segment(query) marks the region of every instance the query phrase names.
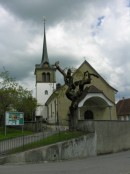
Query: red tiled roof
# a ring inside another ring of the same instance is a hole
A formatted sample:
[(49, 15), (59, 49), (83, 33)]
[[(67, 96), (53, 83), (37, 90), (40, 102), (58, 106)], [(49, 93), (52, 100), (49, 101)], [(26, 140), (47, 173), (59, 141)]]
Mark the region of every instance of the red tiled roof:
[(126, 99), (123, 99), (117, 102), (119, 103), (116, 104), (117, 116), (119, 116), (130, 115), (130, 98)]

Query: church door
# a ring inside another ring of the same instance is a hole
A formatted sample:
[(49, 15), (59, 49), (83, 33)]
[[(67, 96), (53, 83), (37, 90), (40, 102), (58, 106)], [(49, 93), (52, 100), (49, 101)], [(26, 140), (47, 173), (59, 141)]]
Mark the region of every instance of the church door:
[(84, 114), (84, 119), (87, 120), (93, 120), (94, 119), (93, 114), (94, 113), (90, 110), (87, 110)]

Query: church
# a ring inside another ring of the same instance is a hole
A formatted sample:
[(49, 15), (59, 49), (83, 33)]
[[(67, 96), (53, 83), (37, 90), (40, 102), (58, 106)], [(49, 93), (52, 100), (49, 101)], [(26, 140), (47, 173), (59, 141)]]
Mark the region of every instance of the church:
[[(38, 102), (38, 107), (36, 113), (36, 118), (41, 118), (47, 120), (48, 124), (53, 124), (68, 125), (69, 123), (69, 108), (71, 104), (71, 101), (66, 97), (66, 93), (67, 87), (65, 84), (61, 86), (57, 85), (56, 84), (56, 69), (50, 64), (47, 51), (46, 37), (45, 26), (45, 22), (44, 24), (44, 33), (43, 50), (41, 62), (40, 64), (35, 65), (36, 87), (36, 98)], [(110, 85), (109, 85), (107, 81), (101, 77), (99, 73), (85, 60), (73, 74), (72, 76), (73, 76), (74, 81), (80, 80), (83, 78), (84, 72), (88, 71), (89, 73), (94, 74), (100, 78), (94, 78), (93, 76), (91, 84), (86, 85), (82, 95), (79, 99), (78, 101), (77, 108), (75, 114), (78, 120), (117, 120), (115, 100), (115, 95), (118, 91)]]

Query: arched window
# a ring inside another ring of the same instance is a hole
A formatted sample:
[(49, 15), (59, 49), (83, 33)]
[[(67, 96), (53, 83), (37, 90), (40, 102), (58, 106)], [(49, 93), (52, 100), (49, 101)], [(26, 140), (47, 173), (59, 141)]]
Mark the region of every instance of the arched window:
[(50, 82), (50, 73), (47, 73), (46, 76), (46, 82)]
[(94, 119), (93, 114), (94, 113), (90, 110), (87, 110), (84, 114), (84, 119), (87, 120), (93, 120)]
[(45, 95), (48, 95), (48, 90), (45, 90)]
[(46, 73), (42, 73), (42, 81), (45, 82), (46, 82)]

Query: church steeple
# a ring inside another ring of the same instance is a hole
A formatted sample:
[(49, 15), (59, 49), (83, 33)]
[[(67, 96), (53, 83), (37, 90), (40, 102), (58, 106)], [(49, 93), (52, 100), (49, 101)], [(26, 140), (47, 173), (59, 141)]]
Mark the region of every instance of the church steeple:
[(41, 63), (41, 67), (42, 67), (47, 64), (49, 67), (49, 62), (47, 50), (46, 37), (45, 23), (46, 20), (44, 18), (44, 33), (43, 46), (42, 58)]

